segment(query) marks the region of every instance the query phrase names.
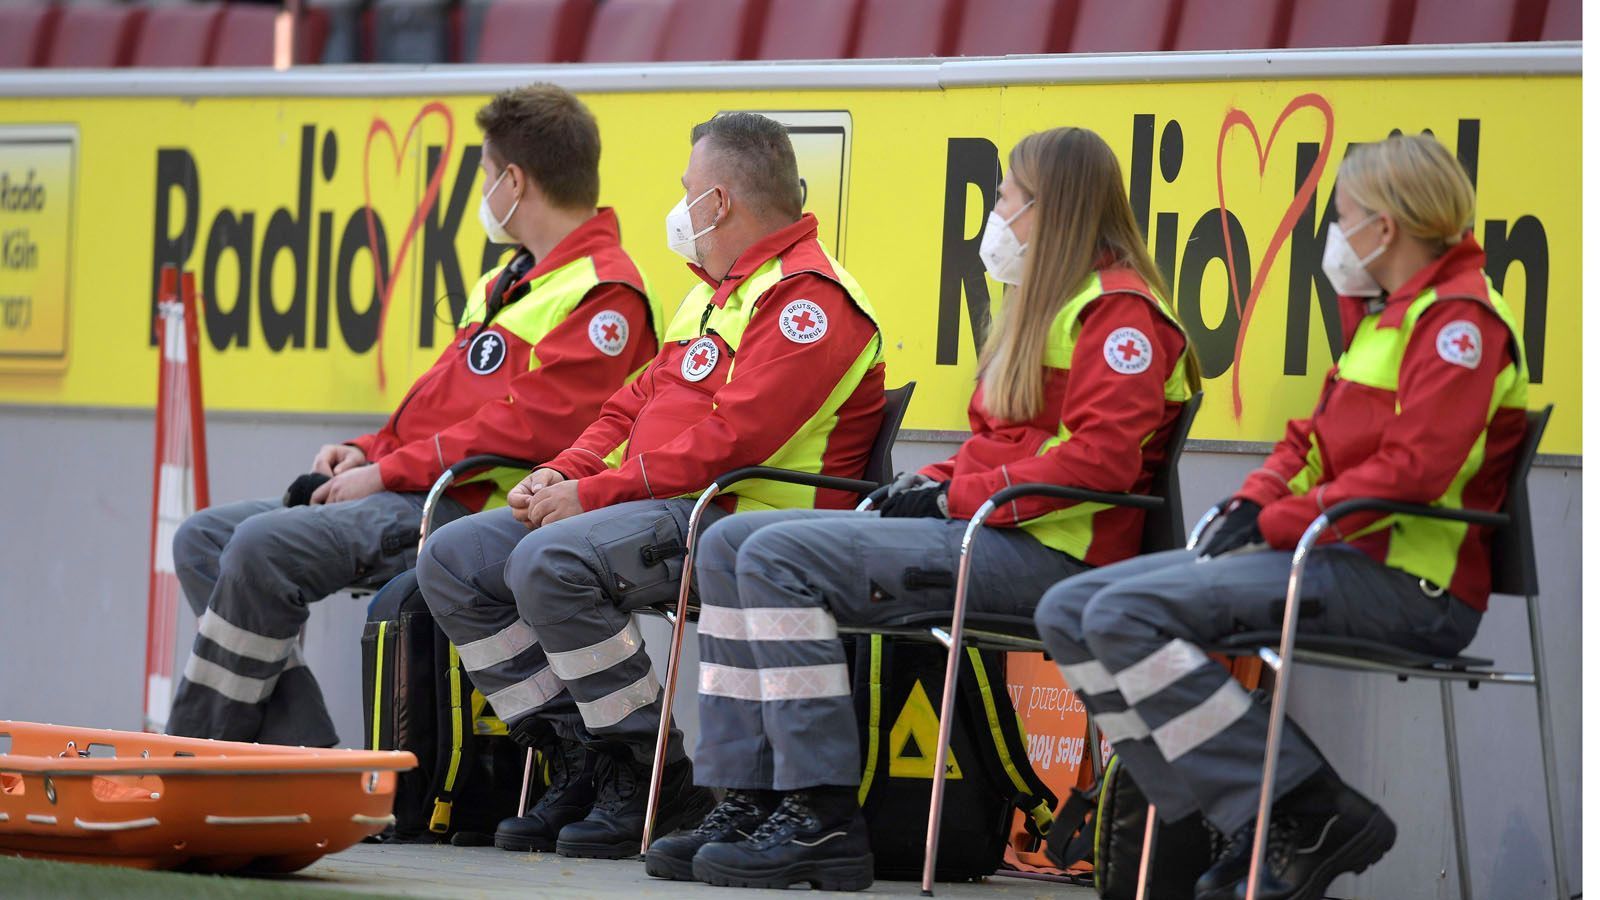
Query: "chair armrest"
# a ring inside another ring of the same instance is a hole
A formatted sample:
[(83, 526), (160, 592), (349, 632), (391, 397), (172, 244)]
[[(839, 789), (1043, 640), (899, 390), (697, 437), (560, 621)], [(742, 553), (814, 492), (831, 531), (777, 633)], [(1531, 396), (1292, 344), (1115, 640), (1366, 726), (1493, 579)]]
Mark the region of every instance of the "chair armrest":
[(1005, 487), (991, 496), (987, 502), (997, 508), (1020, 498), (1030, 496), (1045, 496), (1058, 499), (1097, 503), (1114, 506), (1151, 510), (1159, 510), (1165, 506), (1166, 500), (1161, 497), (1138, 494), (1102, 492), (1077, 487), (1043, 483), (1026, 483)]
[(882, 487), (876, 482), (857, 479), (850, 479), (765, 466), (751, 466), (730, 471), (714, 479), (712, 484), (719, 493), (740, 482), (757, 479), (761, 479), (862, 494), (868, 494)]
[(1367, 497), (1342, 501), (1323, 511), (1320, 516), (1332, 524), (1357, 513), (1375, 511), (1441, 520), (1458, 521), (1490, 527), (1505, 527), (1510, 525), (1510, 517), (1504, 513), (1469, 510), (1447, 509)]
[(492, 454), (482, 454), (465, 458), (450, 466), (447, 471), (451, 476), (451, 481), (458, 480), (464, 475), (477, 470), (502, 467), (519, 468), (530, 471), (536, 467), (535, 463), (527, 460)]

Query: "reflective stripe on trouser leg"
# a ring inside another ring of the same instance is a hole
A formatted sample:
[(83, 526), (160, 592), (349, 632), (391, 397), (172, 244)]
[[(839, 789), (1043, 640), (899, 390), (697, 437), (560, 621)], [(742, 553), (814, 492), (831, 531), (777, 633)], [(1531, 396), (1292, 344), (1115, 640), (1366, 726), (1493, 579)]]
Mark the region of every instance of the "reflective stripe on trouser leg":
[[(576, 705), (583, 726), (590, 736), (626, 747), (640, 762), (652, 759), (661, 711), (661, 687), (629, 608), (672, 601), (677, 595), (679, 558), (663, 555), (662, 547), (682, 546), (691, 501), (635, 501), (588, 512), (538, 528), (519, 544), (508, 560), (504, 572), (522, 618), (531, 624), (554, 672)], [(683, 758), (681, 735), (674, 728), (668, 751), (669, 762)], [(722, 515), (718, 509), (707, 521)]]
[(680, 676), (698, 678), (699, 731), (694, 770), (696, 782), (704, 786), (769, 791), (773, 786), (773, 751), (764, 729), (759, 677), (752, 647), (743, 638), (743, 609), (739, 606), (736, 571), (738, 548), (757, 529), (784, 517), (763, 511), (724, 518), (703, 534), (697, 555), (696, 580), (702, 605), (698, 630), (699, 672)]
[[(384, 492), (347, 503), (287, 508), (276, 505), (237, 521), (216, 559), (216, 575), (185, 672), (169, 718), (170, 733), (242, 741), (259, 741), (268, 706), (286, 659), (308, 617), (308, 605), (351, 584), (356, 577), (388, 578), (406, 568), (413, 543), (396, 537), (414, 534), (419, 520), (420, 497)], [(199, 587), (208, 573), (195, 571), (188, 582)]]
[[(747, 638), (728, 642), (743, 644), (756, 667), (755, 689), (761, 697), (762, 729), (773, 752), (773, 789), (786, 791), (821, 785), (853, 786), (859, 783), (862, 769), (854, 709), (843, 647), (820, 582), (839, 573), (828, 567), (852, 568), (840, 558), (844, 542), (827, 548), (806, 546), (789, 535), (790, 529), (804, 521), (775, 521), (743, 542), (735, 566), (740, 614), (713, 625)], [(717, 692), (726, 696), (740, 690), (748, 698), (752, 683), (745, 670), (735, 669), (702, 682), (702, 693)], [(797, 634), (784, 640), (775, 635), (787, 629)]]
[[(1107, 582), (1090, 577), (1105, 570), (1093, 570), (1062, 582), (1047, 591), (1036, 610), (1035, 618), (1042, 640), (1057, 663), (1065, 684), (1078, 695), (1108, 743), (1136, 778), (1164, 821), (1175, 822), (1199, 810), (1199, 801), (1188, 788), (1182, 776), (1165, 760), (1150, 737), (1150, 730), (1137, 711), (1130, 709), (1110, 672), (1086, 650), (1082, 633), (1082, 616), (1085, 606)], [(1086, 752), (1099, 752), (1099, 748), (1086, 748)]]
[[(1214, 617), (1216, 586), (1207, 582), (1219, 560), (1181, 566), (1178, 571), (1154, 571), (1097, 592), (1084, 611), (1082, 627), (1086, 647), (1110, 670), (1122, 692), (1140, 697), (1133, 707), (1150, 732), (1150, 742), (1193, 794), (1208, 820), (1223, 833), (1231, 833), (1253, 820), (1257, 803), (1267, 716), (1223, 666), (1207, 658), (1185, 635), (1195, 633), (1196, 621), (1207, 628)], [(1279, 784), (1296, 784), (1322, 763), (1310, 745), (1294, 738), (1292, 730), (1284, 739)]]
[(502, 509), (461, 519), (441, 528), (429, 539), (419, 559), (418, 580), (423, 596), (439, 627), (456, 648), (473, 686), (486, 697), (498, 718), (513, 727), (534, 711), (569, 705), (558, 677), (552, 672), (532, 627), (520, 618), (513, 597), (502, 577), (506, 558), (529, 531)]

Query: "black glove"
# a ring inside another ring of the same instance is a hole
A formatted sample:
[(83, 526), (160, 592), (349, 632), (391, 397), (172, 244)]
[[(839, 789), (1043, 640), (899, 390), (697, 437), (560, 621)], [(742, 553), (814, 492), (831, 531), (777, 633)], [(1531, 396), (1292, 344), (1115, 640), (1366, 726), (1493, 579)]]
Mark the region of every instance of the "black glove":
[(1212, 531), (1209, 537), (1200, 547), (1200, 557), (1213, 557), (1254, 544), (1265, 544), (1265, 540), (1258, 526), (1258, 519), (1263, 507), (1249, 500), (1239, 500)]
[(931, 518), (948, 518), (944, 502), (949, 486), (949, 482), (939, 482), (920, 487), (902, 491), (887, 498), (879, 508), (880, 516), (887, 518), (895, 517), (912, 518), (924, 517)]
[(287, 507), (291, 507), (309, 504), (312, 494), (323, 484), (330, 480), (330, 476), (319, 473), (307, 473), (296, 478), (288, 487), (283, 498), (283, 504)]

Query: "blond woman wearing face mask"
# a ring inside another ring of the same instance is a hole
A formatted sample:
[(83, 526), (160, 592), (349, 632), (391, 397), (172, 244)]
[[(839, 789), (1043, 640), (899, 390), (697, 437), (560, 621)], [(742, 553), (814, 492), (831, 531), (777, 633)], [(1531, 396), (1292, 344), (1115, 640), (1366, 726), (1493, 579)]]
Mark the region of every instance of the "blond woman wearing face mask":
[[(1047, 482), (1107, 491), (1144, 491), (1163, 460), (1166, 437), (1196, 383), (1185, 334), (1169, 310), (1165, 289), (1138, 232), (1117, 161), (1101, 137), (1082, 128), (1062, 128), (1025, 137), (1015, 148), (983, 243), (989, 272), (1010, 285), (979, 359), (979, 380), (968, 411), (973, 433), (952, 458), (901, 477), (879, 512), (782, 511), (726, 517), (703, 537), (697, 570), (702, 606), (698, 783), (727, 790), (724, 801), (696, 827), (663, 837), (647, 853), (651, 875), (751, 887), (781, 887), (805, 881), (827, 889), (861, 890), (873, 882), (873, 862), (855, 791), (863, 770), (839, 624), (863, 625), (951, 606), (958, 548), (968, 518), (996, 491), (1012, 483)], [(1060, 578), (1137, 553), (1143, 514), (1034, 499), (1017, 502), (994, 515), (978, 541), (971, 573), (974, 603), (984, 610), (1026, 615), (1043, 590)]]
[[(1524, 430), (1527, 376), (1517, 323), (1483, 271), (1484, 254), (1471, 234), (1474, 189), (1456, 159), (1431, 135), (1399, 136), (1355, 149), (1340, 167), (1334, 199), (1339, 221), (1330, 225), (1323, 269), (1340, 294), (1345, 347), (1310, 418), (1290, 422), (1285, 437), (1233, 497), (1231, 509), (1200, 550), (1155, 554), (1065, 581), (1047, 594), (1035, 615), (1047, 647), (1165, 820), (1173, 821), (1197, 810), (1230, 841), (1221, 857), (1196, 885), (1199, 900), (1245, 897), (1268, 713), (1198, 649), (1235, 631), (1278, 630), (1293, 547), (1319, 513), (1348, 498), (1369, 497), (1449, 508), (1498, 510)], [(1478, 527), (1373, 513), (1337, 521), (1308, 560), (1298, 632), (1368, 638), (1440, 657), (1457, 654), (1472, 640), (1489, 595), (1488, 535)], [(1332, 878), (1376, 863), (1395, 841), (1396, 826), (1382, 810), (1340, 780), (1298, 728), (1284, 732), (1259, 899), (1320, 898)]]

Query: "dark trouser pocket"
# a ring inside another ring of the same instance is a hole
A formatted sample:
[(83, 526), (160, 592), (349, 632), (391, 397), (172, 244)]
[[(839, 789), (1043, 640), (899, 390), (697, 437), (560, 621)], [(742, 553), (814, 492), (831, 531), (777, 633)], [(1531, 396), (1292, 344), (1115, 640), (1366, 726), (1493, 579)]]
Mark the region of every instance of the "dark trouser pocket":
[(683, 541), (677, 522), (671, 514), (661, 513), (651, 516), (609, 521), (596, 526), (589, 536), (603, 568), (606, 588), (621, 609), (632, 609), (662, 603), (676, 597), (683, 566)]

